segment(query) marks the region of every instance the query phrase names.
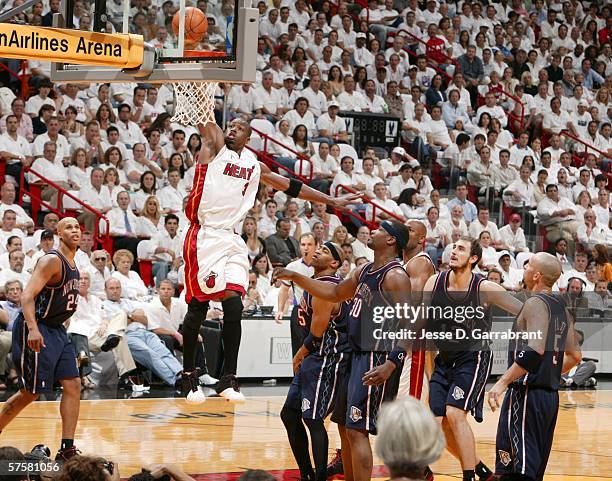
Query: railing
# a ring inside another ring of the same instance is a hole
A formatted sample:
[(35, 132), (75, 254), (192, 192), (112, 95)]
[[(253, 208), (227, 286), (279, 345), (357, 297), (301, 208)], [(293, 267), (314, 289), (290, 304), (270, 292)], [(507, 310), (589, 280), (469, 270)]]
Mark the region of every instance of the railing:
[[(111, 244), (110, 239), (110, 226), (108, 218), (101, 212), (94, 208), (86, 204), (80, 199), (54, 182), (48, 179), (29, 167), (24, 167), (21, 172), (20, 183), (20, 189), (21, 195), (19, 200), (20, 206), (23, 202), (23, 193), (30, 196), (32, 207), (32, 217), (36, 225), (39, 210), (41, 206), (57, 214), (60, 218), (68, 216), (63, 210), (62, 203), (62, 198), (66, 196), (78, 204), (85, 210), (93, 213), (96, 217), (93, 234), (94, 242), (99, 242), (104, 248), (108, 250)], [(38, 184), (42, 183), (54, 188), (58, 191), (57, 205), (53, 206), (42, 199), (40, 187)], [(26, 187), (25, 176), (27, 172), (40, 180), (29, 184), (29, 191)], [(101, 237), (99, 226), (100, 219), (104, 221), (106, 225), (105, 234)]]
[[(276, 139), (263, 132), (251, 127), (253, 131), (259, 135), (264, 140), (263, 151), (266, 155), (268, 160), (276, 167), (289, 173), (303, 182), (308, 183), (313, 179), (313, 164), (308, 157), (292, 149)], [(310, 174), (306, 177), (296, 173), (287, 167), (274, 160), (273, 155), (268, 150), (268, 141), (279, 146), (295, 155), (298, 160), (307, 161), (310, 163)], [(256, 153), (254, 149), (248, 146), (246, 147), (250, 150)]]
[[(398, 35), (401, 32), (403, 32), (417, 41), (417, 42), (422, 44), (426, 46), (426, 54), (427, 52), (427, 47), (428, 49), (427, 43), (421, 38), (415, 35), (407, 30), (403, 28), (396, 31), (394, 35)], [(442, 51), (438, 52), (435, 52), (440, 54), (441, 56), (450, 61), (453, 65), (458, 66), (458, 64), (457, 60)], [(429, 57), (428, 60), (429, 62)]]
[[(20, 83), (21, 87), (21, 98), (25, 100), (27, 96), (28, 92), (28, 81), (29, 75), (21, 75), (8, 67), (8, 66), (0, 62), (0, 69), (5, 71), (9, 73), (13, 77), (17, 79)], [(19, 71), (25, 71), (27, 68), (27, 60), (21, 60), (20, 63)]]
[[(372, 204), (372, 215), (373, 219), (376, 219), (376, 208), (390, 217), (400, 222), (404, 223), (404, 220), (398, 216), (394, 213), (379, 205), (370, 199), (366, 196), (362, 196), (362, 201), (367, 204)], [(366, 224), (371, 228), (377, 228), (379, 223), (374, 220), (369, 220), (361, 216), (353, 211), (346, 211), (349, 215), (354, 217)], [(336, 185), (336, 188), (334, 193), (337, 197), (339, 194), (341, 189), (354, 194), (360, 192), (349, 186), (342, 184)]]
[(568, 137), (577, 142), (581, 144), (586, 148), (584, 152), (588, 154), (588, 151), (591, 150), (605, 158), (610, 158), (610, 154), (604, 152), (578, 137), (566, 130), (562, 130), (559, 135)]

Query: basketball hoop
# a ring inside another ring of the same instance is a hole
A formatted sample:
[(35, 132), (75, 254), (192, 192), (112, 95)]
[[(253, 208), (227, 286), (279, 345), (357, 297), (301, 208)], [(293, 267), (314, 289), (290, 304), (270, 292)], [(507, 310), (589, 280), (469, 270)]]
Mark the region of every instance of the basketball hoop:
[(215, 123), (214, 111), (215, 107), (215, 93), (218, 86), (218, 82), (203, 82), (173, 82), (175, 98), (175, 110), (171, 121), (184, 125), (196, 126), (200, 124), (206, 124), (210, 122)]

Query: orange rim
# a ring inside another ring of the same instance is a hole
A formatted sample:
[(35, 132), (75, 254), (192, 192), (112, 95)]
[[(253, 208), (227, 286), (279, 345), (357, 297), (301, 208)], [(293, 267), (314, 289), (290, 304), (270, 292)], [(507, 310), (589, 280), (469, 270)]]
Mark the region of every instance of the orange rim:
[(225, 52), (220, 51), (198, 50), (184, 50), (182, 57), (199, 57), (208, 58), (213, 57), (217, 58), (222, 57), (226, 57), (229, 55)]

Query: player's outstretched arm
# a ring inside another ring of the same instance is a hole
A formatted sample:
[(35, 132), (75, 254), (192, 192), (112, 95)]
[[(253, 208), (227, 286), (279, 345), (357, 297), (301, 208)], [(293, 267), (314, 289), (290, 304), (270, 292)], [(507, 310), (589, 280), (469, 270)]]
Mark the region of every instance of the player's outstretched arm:
[(29, 331), (28, 340), (28, 345), (34, 352), (40, 352), (41, 347), (44, 347), (44, 341), (38, 327), (35, 315), (35, 298), (49, 282), (61, 282), (62, 268), (61, 260), (56, 256), (44, 255), (37, 263), (31, 278), (24, 288), (21, 298), (22, 311)]
[(490, 281), (483, 281), (479, 290), (486, 293), (486, 298), (487, 302), (491, 303), (515, 316), (520, 312), (523, 306), (522, 302), (510, 294), (504, 287)]
[(285, 268), (277, 268), (273, 271), (272, 278), (272, 285), (278, 280), (289, 280), (296, 284), (308, 292), (313, 296), (332, 303), (345, 301), (353, 297), (357, 288), (359, 276), (363, 267), (355, 269), (351, 275), (339, 284), (331, 284), (327, 282), (313, 279), (300, 274)]
[(573, 315), (566, 309), (566, 313), (569, 325), (568, 326), (568, 330), (564, 355), (564, 359), (562, 369), (562, 374), (565, 374), (582, 361), (582, 354), (578, 340), (578, 333), (574, 330), (575, 322)]
[[(338, 197), (333, 197), (323, 193), (306, 185), (299, 183), (299, 192), (297, 196), (301, 199), (313, 202), (322, 202), (338, 209), (343, 209), (347, 206), (354, 203), (361, 198), (361, 194), (349, 194)], [(277, 190), (286, 192), (293, 197), (297, 197), (289, 191), (292, 182), (287, 178), (275, 173), (265, 164), (261, 163), (261, 181)]]
[(197, 159), (199, 164), (207, 164), (211, 162), (222, 148), (225, 143), (223, 132), (221, 128), (214, 122), (209, 122), (206, 124), (199, 124), (198, 127), (202, 140), (202, 146)]
[(501, 406), (502, 396), (508, 385), (529, 372), (538, 370), (542, 355), (544, 354), (546, 346), (546, 335), (550, 318), (548, 307), (544, 301), (537, 297), (531, 297), (525, 303), (521, 313), (521, 323), (525, 332), (541, 333), (533, 339), (529, 339), (527, 347), (521, 351), (517, 352), (514, 363), (510, 366), (493, 387), (489, 393), (489, 397), (488, 402), (493, 412)]

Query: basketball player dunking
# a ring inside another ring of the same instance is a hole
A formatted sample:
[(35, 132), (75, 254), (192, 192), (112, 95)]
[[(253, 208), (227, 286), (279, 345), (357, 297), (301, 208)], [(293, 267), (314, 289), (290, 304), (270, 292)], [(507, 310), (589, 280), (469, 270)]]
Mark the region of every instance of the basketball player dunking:
[[(348, 302), (334, 303), (316, 298), (304, 290), (299, 306), (298, 316), (308, 333), (293, 360), (295, 374), (284, 406), (281, 411), (281, 418), (286, 428), (292, 451), (300, 470), (301, 480), (325, 481), (327, 477), (328, 436), (324, 423), (325, 418), (331, 413), (338, 392), (337, 385), (339, 380), (344, 378), (346, 366), (350, 351), (347, 335)], [(336, 274), (344, 259), (343, 251), (339, 246), (330, 242), (326, 242), (316, 250), (312, 260), (315, 279), (334, 285), (343, 281)], [(309, 428), (315, 469), (312, 468), (308, 446), (308, 439), (304, 424)]]
[(524, 282), (528, 289), (535, 294), (526, 301), (513, 326), (513, 331), (538, 334), (535, 339), (511, 341), (509, 349), (509, 368), (500, 378), (490, 391), (488, 402), (493, 411), (499, 408), (502, 395), (508, 389), (504, 398), (499, 420), (496, 443), (496, 473), (502, 480), (517, 481), (542, 480), (552, 445), (559, 404), (558, 391), (561, 375), (580, 362), (581, 356), (574, 327), (574, 322), (561, 297), (552, 295), (552, 287), (561, 275), (561, 264), (557, 258), (547, 253), (540, 252), (531, 257), (524, 271)]
[[(409, 240), (403, 255), (404, 267), (410, 278), (412, 293), (412, 305), (421, 305), (423, 294), (423, 289), (427, 281), (437, 270), (429, 256), (425, 251), (426, 227), (421, 221), (411, 219), (408, 223)], [(419, 345), (415, 342), (411, 354), (406, 356), (398, 390), (398, 398), (412, 396), (420, 400), (423, 395), (427, 400), (428, 390), (428, 381), (432, 368), (428, 369), (428, 355), (424, 342)]]
[[(430, 277), (424, 287), (424, 303), (445, 310), (450, 306), (457, 312), (461, 311), (467, 315), (431, 317), (426, 321), (427, 330), (437, 333), (451, 334), (451, 339), (435, 339), (435, 345), (439, 349), (430, 383), (430, 408), (441, 424), (447, 440), (447, 450), (461, 462), (464, 481), (473, 481), (476, 475), (482, 480), (492, 479), (492, 472), (478, 459), (474, 436), (466, 416), (469, 411), (479, 423), (483, 420), (482, 413), (484, 398), (484, 390), (492, 365), (492, 356), (488, 343), (470, 335), (475, 331), (490, 332), (491, 328), (488, 305), (494, 304), (514, 315), (520, 311), (521, 303), (509, 295), (504, 288), (471, 272), (483, 255), (478, 241), (467, 237), (463, 237), (453, 244), (448, 270)], [(468, 316), (465, 307), (471, 307), (472, 316)], [(461, 332), (466, 332), (467, 336), (462, 339)]]
[(377, 344), (373, 342), (373, 332), (381, 327), (375, 320), (374, 312), (376, 307), (410, 304), (410, 280), (398, 259), (408, 242), (408, 229), (403, 223), (383, 221), (378, 230), (374, 231), (368, 245), (374, 252), (374, 262), (365, 264), (355, 270), (348, 278), (336, 285), (309, 278), (284, 268), (275, 269), (272, 280), (285, 279), (293, 282), (315, 297), (330, 302), (341, 302), (352, 298), (348, 322), (348, 334), (351, 351), (348, 373), (338, 387), (339, 391), (332, 418), (338, 425), (341, 437), (342, 455), (345, 479), (352, 481), (367, 481), (371, 479), (373, 463), (369, 434), (376, 434), (376, 418), (382, 402), (395, 398), (405, 352), (402, 348), (383, 343)]
[(12, 358), (18, 374), (19, 391), (8, 399), (0, 413), (0, 432), (27, 406), (43, 394), (52, 392), (56, 381), (60, 382), (63, 389), (60, 405), (62, 424), (62, 442), (55, 461), (64, 461), (78, 453), (73, 441), (79, 416), (80, 396), (80, 381), (75, 349), (68, 338), (64, 324), (76, 310), (79, 288), (79, 273), (74, 263), (74, 257), (79, 245), (81, 234), (80, 226), (76, 219), (68, 217), (59, 221), (56, 229), (61, 242), (58, 250), (52, 250), (39, 259), (29, 282), (25, 287), (21, 298), (22, 312), (15, 321), (12, 338)]
[(359, 195), (348, 195), (336, 199), (309, 187), (294, 179), (289, 179), (273, 172), (265, 165), (259, 162), (255, 154), (244, 147), (250, 140), (251, 128), (247, 122), (237, 119), (230, 124), (225, 134), (214, 122), (199, 126), (203, 143), (199, 154), (192, 188), (184, 211), (191, 223), (184, 244), (186, 302), (189, 307), (183, 325), (184, 358), (183, 387), (187, 394), (188, 402), (196, 403), (203, 402), (206, 398), (199, 384), (195, 361), (200, 326), (206, 316), (210, 300), (221, 300), (223, 308), (223, 321), (222, 338), (224, 350), (224, 372), (216, 388), (217, 393), (229, 400), (245, 400), (236, 381), (237, 360), (241, 336), (242, 303), (241, 298), (247, 288), (249, 266), (247, 246), (239, 235), (233, 231), (254, 204), (260, 181), (286, 193), (290, 197), (329, 204), (341, 208), (353, 202)]

